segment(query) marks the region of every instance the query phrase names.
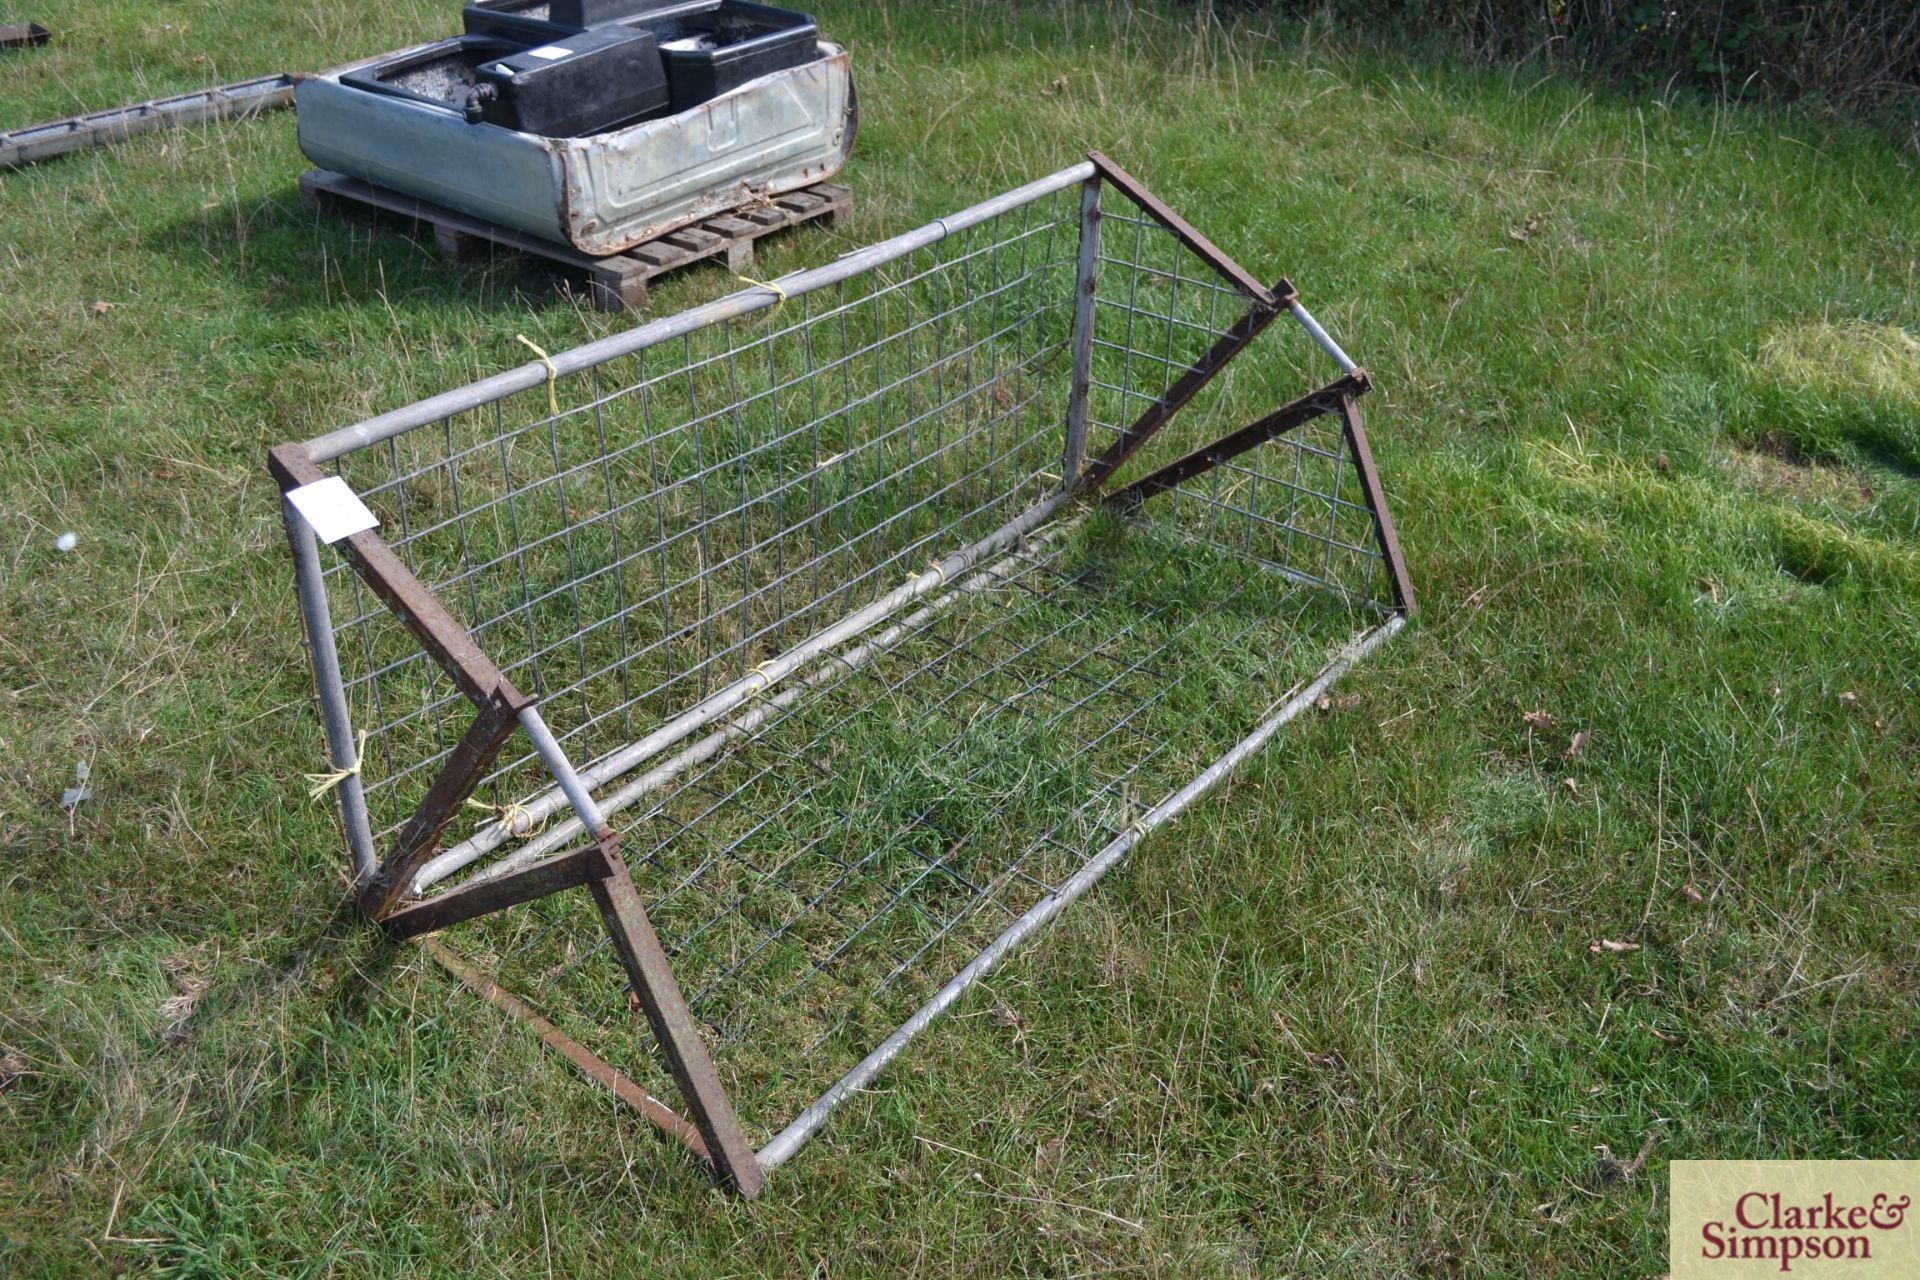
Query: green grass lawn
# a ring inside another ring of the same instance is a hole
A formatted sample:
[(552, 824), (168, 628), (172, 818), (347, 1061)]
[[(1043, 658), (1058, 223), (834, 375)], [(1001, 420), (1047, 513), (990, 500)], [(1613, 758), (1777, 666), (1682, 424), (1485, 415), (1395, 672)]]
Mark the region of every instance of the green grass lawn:
[[(936, 1026), (748, 1204), (717, 1191), (694, 1164), (407, 948), (387, 946), (345, 906), (335, 827), (301, 782), (320, 756), (265, 443), (309, 436), (526, 359), (517, 332), (553, 350), (622, 326), (508, 266), (451, 269), (407, 234), (303, 212), (291, 115), (149, 138), (0, 176), (0, 1125), (0, 1275), (1561, 1275), (1654, 1276), (1666, 1270), (1666, 1161), (1681, 1157), (1914, 1157), (1920, 1092), (1920, 616), (1920, 162), (1874, 133), (1804, 115), (1663, 99), (1527, 67), (1482, 70), (1287, 23), (1226, 28), (1148, 5), (830, 4), (821, 26), (854, 50), (863, 114), (850, 225), (784, 236), (762, 254), (763, 277), (823, 260), (1105, 149), (1263, 278), (1283, 273), (1377, 380), (1368, 421), (1424, 608), (1417, 623)], [(51, 0), (31, 13), (60, 43), (0, 57), (0, 127), (277, 70), (314, 68), (453, 30), (455, 5)], [(655, 315), (736, 287), (715, 268), (656, 283)], [(90, 764), (93, 799), (62, 811), (77, 760)]]

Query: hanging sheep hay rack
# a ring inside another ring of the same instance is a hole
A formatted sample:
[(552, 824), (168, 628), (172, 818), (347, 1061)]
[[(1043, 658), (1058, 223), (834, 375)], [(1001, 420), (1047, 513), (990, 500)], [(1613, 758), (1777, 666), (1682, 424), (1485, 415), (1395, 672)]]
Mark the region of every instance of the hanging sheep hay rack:
[[(1410, 615), (1413, 597), (1357, 405), (1370, 383), (1281, 281), (1259, 282), (1098, 152), (1087, 161), (880, 244), (268, 454), (284, 503), (309, 656), (359, 905), (396, 937), (420, 937), (449, 970), (688, 1146), (746, 1195), (974, 981), (1272, 737)], [(295, 501), (343, 481), (379, 524), (323, 543)], [(1283, 314), (1305, 340), (1253, 344)], [(635, 1053), (643, 1016), (658, 1054)]]

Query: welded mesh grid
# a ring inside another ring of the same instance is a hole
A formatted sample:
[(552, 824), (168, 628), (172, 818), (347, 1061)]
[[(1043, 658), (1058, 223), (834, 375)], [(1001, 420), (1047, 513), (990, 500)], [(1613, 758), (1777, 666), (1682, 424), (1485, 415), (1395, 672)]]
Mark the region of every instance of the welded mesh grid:
[(1337, 414), (1327, 414), (1255, 450), (1218, 463), (1204, 475), (1162, 495), (1168, 523), (1190, 538), (1236, 550), (1268, 566), (1338, 593), (1356, 603), (1389, 608), (1392, 590), (1374, 519), (1354, 467), (1350, 443)]
[[(1158, 522), (1099, 515), (1041, 536), (909, 617), (891, 643), (857, 667), (828, 663), (806, 694), (742, 735), (728, 750), (615, 818), (633, 874), (752, 1141), (761, 1142), (899, 1022), (1011, 921), (1059, 885), (1124, 828), (1237, 740), (1280, 694), (1321, 666), (1334, 644), (1375, 619), (1223, 549), (1197, 547)], [(572, 894), (485, 919), (457, 940), (507, 990), (536, 993), (544, 1013), (598, 1054), (627, 1068), (644, 1026), (589, 902)], [(641, 1081), (668, 1087), (656, 1063)]]
[[(1250, 300), (1168, 228), (1119, 199), (1107, 199), (1102, 211), (1088, 411), (1088, 454), (1095, 457), (1154, 404), (1249, 312)], [(1171, 521), (1192, 536), (1226, 546), (1361, 600), (1384, 603), (1388, 588), (1372, 519), (1336, 418), (1327, 418), (1217, 468), (1203, 480), (1165, 495), (1176, 511)], [(1341, 370), (1284, 315), (1259, 339), (1260, 359), (1231, 363), (1116, 474), (1119, 485), (1249, 422), (1261, 413), (1338, 377)]]
[[(1374, 531), (1337, 414), (1215, 467), (1124, 520), (1096, 513), (1078, 527), (1045, 526), (995, 568), (891, 619), (871, 660), (790, 678), (729, 718), (739, 738), (612, 816), (648, 910), (753, 1137), (759, 1140), (1139, 815), (1217, 758), (1387, 602)], [(404, 434), (342, 459), (339, 469), (384, 519), (383, 535), (540, 709), (576, 767), (615, 749), (1056, 491), (1067, 410), (1079, 193), (1068, 187), (746, 321), (719, 322), (558, 380), (554, 413), (542, 387)], [(1087, 445), (1095, 456), (1244, 316), (1249, 300), (1176, 236), (1110, 191), (1104, 198)], [(463, 700), (356, 577), (336, 566), (326, 576), (355, 721), (371, 730), (364, 771), (377, 833), (402, 821), (470, 717)], [(625, 1068), (643, 1021), (587, 895), (569, 892), (462, 927), (458, 942), (503, 987), (535, 1000), (562, 1029)], [(1231, 365), (1115, 478), (1118, 484), (1331, 378), (1312, 345), (1282, 316), (1250, 373)], [(529, 754), (497, 767), (481, 794), (496, 804), (551, 785)]]
[[(725, 321), (557, 380), (551, 391), (536, 388), (344, 456), (336, 467), (382, 520), (382, 535), (519, 687), (542, 698), (543, 714), (577, 765), (595, 759), (924, 568), (928, 561), (988, 532), (1040, 497), (1058, 464), (1078, 215), (1072, 193), (1052, 193), (875, 269), (742, 320)], [(326, 571), (336, 640), (355, 723), (368, 731), (362, 778), (377, 840), (406, 819), (470, 719), (464, 698), (343, 561)], [(524, 742), (497, 764), (480, 793), (489, 804), (522, 799), (549, 781)]]

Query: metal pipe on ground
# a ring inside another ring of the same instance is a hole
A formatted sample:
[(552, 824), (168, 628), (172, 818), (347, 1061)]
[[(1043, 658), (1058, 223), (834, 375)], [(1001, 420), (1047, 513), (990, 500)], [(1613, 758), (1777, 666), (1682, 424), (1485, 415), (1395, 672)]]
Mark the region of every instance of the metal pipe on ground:
[[(133, 136), (222, 119), (253, 116), (292, 106), (295, 83), (313, 73), (276, 74), (0, 131), (0, 173), (81, 149), (109, 144)], [(319, 74), (337, 74), (402, 55), (419, 46), (412, 46), (337, 66)], [(37, 24), (23, 24), (40, 35), (28, 41), (42, 44), (49, 33)], [(0, 36), (16, 28), (0, 26)]]
[(0, 171), (9, 170), (52, 157), (141, 135), (215, 120), (256, 115), (292, 105), (295, 74), (279, 74), (0, 132)]

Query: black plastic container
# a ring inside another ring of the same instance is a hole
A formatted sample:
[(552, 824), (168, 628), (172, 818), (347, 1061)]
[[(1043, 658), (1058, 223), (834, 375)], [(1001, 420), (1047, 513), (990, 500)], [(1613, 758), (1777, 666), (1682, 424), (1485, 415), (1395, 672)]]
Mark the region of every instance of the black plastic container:
[(463, 26), (468, 33), (500, 36), (525, 41), (550, 41), (595, 26), (617, 23), (635, 24), (718, 7), (719, 0), (468, 0), (463, 10)]
[(440, 41), (405, 55), (347, 73), (340, 78), (345, 84), (462, 114), (471, 122), (486, 122), (546, 137), (576, 137), (605, 132), (664, 111), (671, 97), (652, 31), (614, 26), (570, 34), (529, 49), (524, 42), (473, 34)]
[(811, 15), (738, 0), (723, 0), (717, 6), (645, 23), (655, 33), (671, 89), (672, 111), (684, 111), (758, 77), (811, 62), (818, 57), (818, 28)]
[(812, 61), (817, 57), (818, 29), (811, 15), (739, 0), (537, 0), (468, 0), (462, 15), (467, 32), (526, 41), (555, 41), (578, 31), (612, 23), (654, 32), (667, 68), (673, 111), (685, 110), (757, 77)]
[(481, 117), (489, 122), (545, 137), (583, 137), (615, 129), (656, 114), (669, 105), (669, 89), (653, 32), (622, 26), (593, 28), (547, 44), (481, 63), (476, 69)]
[(549, 0), (548, 21), (560, 26), (572, 26), (583, 29), (644, 18), (687, 8), (687, 0)]
[(461, 113), (480, 82), (477, 67), (489, 60), (511, 55), (524, 45), (495, 38), (469, 35), (439, 41), (404, 55), (344, 73), (341, 82), (364, 90), (402, 98)]

